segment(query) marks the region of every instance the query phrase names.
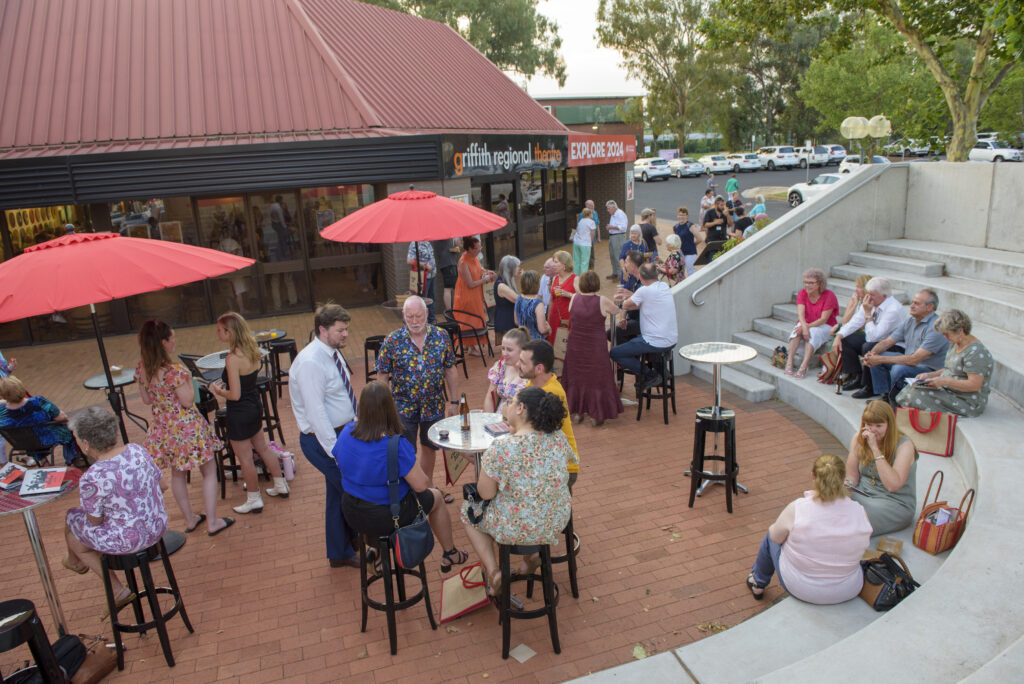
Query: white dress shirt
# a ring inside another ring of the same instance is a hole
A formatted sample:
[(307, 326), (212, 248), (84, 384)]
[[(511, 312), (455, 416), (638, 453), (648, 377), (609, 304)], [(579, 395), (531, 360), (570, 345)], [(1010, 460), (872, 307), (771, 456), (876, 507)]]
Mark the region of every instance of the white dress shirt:
[(625, 213), (622, 209), (618, 209), (610, 216), (609, 226), (608, 230), (609, 234), (617, 234), (627, 232), (629, 226), (627, 217)]
[(887, 296), (875, 309), (872, 320), (866, 320), (863, 306), (858, 306), (852, 318), (840, 329), (839, 333), (843, 338), (847, 337), (863, 327), (865, 331), (866, 341), (870, 343), (876, 343), (888, 337), (903, 321), (907, 315), (901, 303), (891, 296)]
[[(336, 439), (335, 429), (355, 419), (354, 407), (333, 357), (335, 351), (317, 337), (299, 352), (289, 369), (289, 387), (292, 409), (301, 432), (315, 435), (327, 454), (331, 455)], [(338, 353), (344, 367), (344, 358), (339, 349)], [(349, 376), (350, 385), (353, 379)]]
[(551, 275), (543, 274), (540, 279), (539, 293), (546, 308), (549, 306), (552, 294), (551, 291)]

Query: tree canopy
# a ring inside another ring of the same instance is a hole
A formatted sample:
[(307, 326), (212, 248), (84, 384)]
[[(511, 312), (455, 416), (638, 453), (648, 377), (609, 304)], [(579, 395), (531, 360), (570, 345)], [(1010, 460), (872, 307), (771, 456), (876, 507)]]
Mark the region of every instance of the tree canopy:
[[(732, 24), (750, 30), (764, 30), (777, 35), (784, 31), (788, 21), (795, 19), (803, 23), (821, 23), (833, 20), (838, 14), (855, 19), (867, 12), (895, 29), (909, 47), (915, 51), (923, 66), (937, 83), (946, 102), (952, 122), (952, 138), (947, 148), (947, 158), (956, 161), (966, 160), (968, 151), (975, 142), (979, 115), (987, 100), (1013, 70), (1019, 68), (1024, 30), (1024, 0), (950, 0), (942, 3), (931, 0), (794, 0), (720, 0)], [(969, 45), (971, 57), (966, 75), (958, 79), (957, 59), (958, 45)]]
[(560, 53), (561, 39), (558, 34), (558, 25), (537, 11), (538, 0), (502, 0), (498, 2), (487, 0), (361, 0), (366, 2), (448, 24), (499, 68), (521, 74), (528, 78), (541, 74), (555, 78), (561, 87), (566, 79), (565, 63)]

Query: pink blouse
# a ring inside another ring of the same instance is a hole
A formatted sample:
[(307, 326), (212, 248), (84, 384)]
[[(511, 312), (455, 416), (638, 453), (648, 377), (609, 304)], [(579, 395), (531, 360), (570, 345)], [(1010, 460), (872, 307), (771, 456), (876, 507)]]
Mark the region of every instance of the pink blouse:
[(805, 307), (805, 321), (811, 323), (819, 319), (826, 310), (831, 310), (831, 314), (826, 322), (827, 325), (834, 326), (837, 320), (836, 315), (839, 307), (837, 297), (832, 291), (827, 289), (823, 291), (816, 302), (811, 302), (805, 288), (798, 293), (797, 300), (797, 304)]

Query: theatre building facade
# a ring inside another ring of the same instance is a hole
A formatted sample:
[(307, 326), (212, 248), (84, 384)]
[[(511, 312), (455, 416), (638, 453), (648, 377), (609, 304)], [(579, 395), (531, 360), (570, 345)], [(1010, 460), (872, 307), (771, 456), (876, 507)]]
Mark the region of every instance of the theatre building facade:
[[(64, 234), (67, 223), (77, 232), (113, 231), (133, 238), (171, 240), (245, 255), (257, 263), (228, 276), (96, 305), (105, 332), (129, 332), (155, 316), (177, 326), (211, 323), (224, 310), (238, 310), (248, 317), (305, 311), (330, 298), (348, 307), (378, 305), (407, 288), (406, 244), (337, 243), (322, 238), (319, 231), (337, 220), (410, 184), (473, 204), (508, 218), (507, 226), (483, 237), (488, 266), (510, 253), (525, 258), (567, 243), (584, 200), (593, 198), (607, 224), (603, 203), (613, 198), (632, 215), (633, 137), (572, 134), (448, 26), (348, 0), (237, 0), (221, 3), (142, 3), (128, 16), (113, 22), (89, 17), (106, 3), (49, 2), (55, 26), (73, 14), (67, 38), (49, 57), (43, 41), (13, 41), (11, 68), (0, 75), (0, 87), (8, 96), (0, 114), (0, 242), (5, 260), (20, 254), (25, 247)], [(60, 340), (92, 332), (87, 309), (0, 324), (0, 346)], [(35, 2), (10, 0), (0, 10), (0, 46), (33, 23)], [(217, 26), (227, 20), (239, 50), (216, 50)], [(390, 51), (386, 60), (346, 41), (348, 35), (361, 35), (361, 45), (386, 44)], [(261, 50), (259, 37), (272, 28), (283, 44)], [(160, 50), (150, 50), (153, 26), (161, 26)], [(85, 71), (76, 68), (81, 62), (105, 66)]]

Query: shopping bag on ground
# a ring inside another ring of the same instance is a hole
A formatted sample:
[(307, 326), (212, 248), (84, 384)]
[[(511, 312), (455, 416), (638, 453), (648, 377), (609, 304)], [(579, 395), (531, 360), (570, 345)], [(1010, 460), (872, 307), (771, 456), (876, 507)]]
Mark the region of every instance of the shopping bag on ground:
[[(938, 501), (944, 476), (942, 471), (937, 471), (931, 479), (921, 512), (917, 520), (913, 536), (914, 545), (931, 554), (935, 555), (951, 548), (955, 545), (963, 532), (968, 514), (974, 498), (974, 488), (969, 489), (964, 495), (958, 508), (950, 506), (947, 501)], [(929, 503), (932, 487), (937, 476), (939, 480), (934, 499)]]
[(476, 610), (488, 604), (481, 563), (478, 562), (461, 568), (457, 574), (447, 578), (443, 582), (442, 587), (440, 611), (440, 622), (444, 623)]

